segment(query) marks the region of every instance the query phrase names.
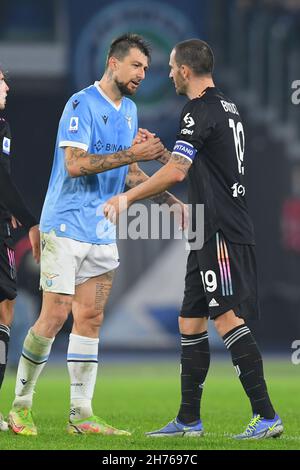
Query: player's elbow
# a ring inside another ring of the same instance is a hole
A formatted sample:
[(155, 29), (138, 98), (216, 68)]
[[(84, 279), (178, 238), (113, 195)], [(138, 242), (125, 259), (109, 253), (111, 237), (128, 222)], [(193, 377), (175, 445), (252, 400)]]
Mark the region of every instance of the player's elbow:
[(65, 167), (68, 174), (70, 178), (75, 178), (79, 176), (80, 176), (80, 170), (78, 166), (73, 164), (72, 165), (68, 165), (67, 161)]

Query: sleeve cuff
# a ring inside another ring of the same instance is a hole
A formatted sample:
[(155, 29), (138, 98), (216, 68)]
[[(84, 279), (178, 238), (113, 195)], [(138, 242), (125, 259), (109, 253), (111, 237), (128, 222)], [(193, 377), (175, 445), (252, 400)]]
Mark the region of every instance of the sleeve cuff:
[(60, 148), (65, 147), (73, 147), (82, 149), (86, 151), (87, 151), (88, 147), (89, 146), (83, 143), (72, 141), (61, 141), (60, 140), (59, 145)]

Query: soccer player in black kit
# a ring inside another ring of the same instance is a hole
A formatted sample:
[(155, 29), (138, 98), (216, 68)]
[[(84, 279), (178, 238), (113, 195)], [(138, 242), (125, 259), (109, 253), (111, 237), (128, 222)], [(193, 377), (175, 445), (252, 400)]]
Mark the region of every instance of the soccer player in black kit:
[[(177, 94), (186, 95), (190, 100), (183, 108), (177, 140), (167, 164), (147, 181), (125, 193), (128, 207), (134, 202), (157, 194), (188, 177), (188, 201), (192, 206), (192, 228), (196, 228), (195, 208), (197, 204), (204, 204), (204, 245), (200, 250), (193, 243), (188, 257), (184, 297), (179, 319), (182, 349), (181, 362), (181, 405), (177, 417), (161, 429), (146, 434), (150, 437), (169, 436), (202, 436), (203, 426), (200, 417), (200, 405), (204, 382), (209, 368), (210, 358), (207, 323), (210, 316), (231, 355), (233, 364), (251, 405), (253, 416), (244, 432), (234, 437), (238, 439), (256, 439), (280, 436), (283, 431), (282, 421), (275, 411), (270, 400), (264, 378), (262, 358), (255, 341), (245, 321), (259, 317), (259, 312), (256, 288), (257, 284), (254, 234), (245, 199), (244, 161), (245, 139), (241, 118), (235, 104), (215, 87), (212, 77), (214, 61), (213, 54), (207, 43), (198, 39), (192, 39), (176, 44), (170, 55), (170, 77), (174, 83)], [(105, 213), (112, 220), (119, 211), (119, 195), (106, 202)], [(145, 138), (151, 138), (151, 134), (145, 131)], [(125, 206), (122, 200), (122, 211)]]
[[(21, 195), (12, 181), (10, 176), (11, 170), (11, 136), (8, 122), (2, 117), (0, 117), (0, 390), (3, 382), (6, 366), (11, 324), (13, 319), (14, 300), (17, 294), (16, 283), (16, 272), (13, 242), (11, 235), (11, 229), (21, 225), (25, 227), (29, 232), (29, 236), (32, 247), (33, 256), (38, 263), (39, 259), (39, 231), (36, 219), (28, 210), (23, 201)], [(0, 69), (0, 111), (5, 109), (6, 104), (6, 99), (9, 89), (2, 71)], [(0, 413), (0, 431), (4, 431), (9, 428)]]

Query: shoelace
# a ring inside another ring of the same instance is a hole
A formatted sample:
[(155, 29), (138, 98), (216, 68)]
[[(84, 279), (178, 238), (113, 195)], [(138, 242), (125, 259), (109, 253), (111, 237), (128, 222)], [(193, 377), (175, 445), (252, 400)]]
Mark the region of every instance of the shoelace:
[(26, 422), (30, 424), (32, 424), (33, 419), (31, 410), (29, 409), (21, 409), (19, 413), (22, 419)]
[(253, 418), (248, 425), (246, 430), (245, 433), (247, 435), (252, 433), (256, 428), (257, 423), (261, 420), (261, 419), (260, 415), (258, 415), (254, 417)]

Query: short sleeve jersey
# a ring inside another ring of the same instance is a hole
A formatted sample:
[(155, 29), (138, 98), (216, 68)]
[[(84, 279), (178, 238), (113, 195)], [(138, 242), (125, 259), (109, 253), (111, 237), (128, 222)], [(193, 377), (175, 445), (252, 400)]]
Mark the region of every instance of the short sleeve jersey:
[[(8, 122), (4, 118), (0, 118), (0, 165), (3, 165), (6, 170), (10, 175), (11, 171), (11, 167), (10, 163), (11, 153), (11, 135), (10, 128)], [(5, 206), (0, 199), (0, 222), (9, 222), (11, 218), (11, 215), (8, 210)]]
[(73, 95), (67, 103), (62, 115), (59, 125), (52, 171), (41, 217), (40, 228), (43, 232), (49, 232), (54, 229), (57, 236), (66, 237), (93, 244), (107, 244), (115, 242), (116, 234), (116, 227), (105, 219), (103, 212), (103, 204), (111, 197), (124, 191), (126, 176), (128, 172), (127, 165), (97, 174), (72, 178), (68, 174), (65, 167), (64, 148), (68, 146), (80, 148), (92, 154), (110, 154), (128, 149), (131, 145), (138, 129), (136, 104), (125, 96), (118, 108), (103, 92), (96, 81), (95, 84)]
[(173, 152), (188, 158), (192, 163), (188, 173), (188, 201), (192, 206), (192, 229), (197, 232), (195, 210), (195, 204), (204, 204), (205, 242), (220, 229), (229, 241), (242, 244), (254, 244), (254, 234), (252, 222), (248, 212), (246, 200), (245, 171), (245, 136), (242, 122), (236, 105), (215, 87), (208, 88), (201, 97), (190, 100), (185, 106), (181, 115), (180, 128)]

